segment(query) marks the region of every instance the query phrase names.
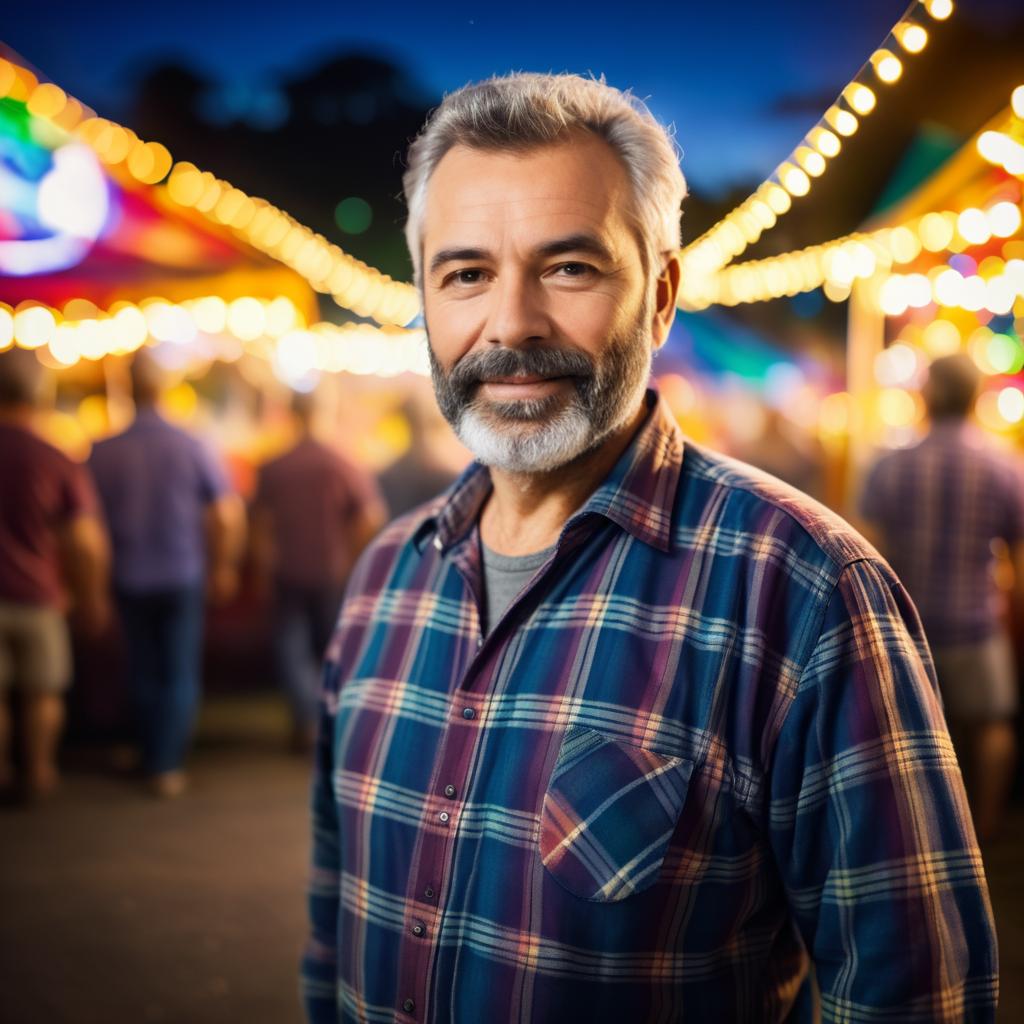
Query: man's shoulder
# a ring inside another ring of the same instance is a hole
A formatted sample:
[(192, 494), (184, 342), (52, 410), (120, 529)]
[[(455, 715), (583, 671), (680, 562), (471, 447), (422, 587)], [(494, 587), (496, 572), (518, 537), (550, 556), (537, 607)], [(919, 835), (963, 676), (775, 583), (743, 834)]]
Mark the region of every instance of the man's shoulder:
[(62, 474), (76, 473), (80, 465), (59, 448), (33, 430), (3, 425), (3, 446), (6, 453), (20, 452), (19, 458), (27, 460), (42, 470)]
[[(843, 518), (823, 504), (789, 484), (751, 465), (699, 445), (688, 444), (684, 461), (676, 520), (677, 533), (688, 537), (708, 522), (712, 514), (717, 516), (716, 527), (748, 536), (752, 550), (757, 550), (760, 542), (769, 539), (776, 545), (783, 545), (804, 562), (813, 564), (825, 575), (837, 577), (846, 565), (861, 559), (883, 560), (876, 549)], [(686, 501), (689, 489), (692, 500)]]
[(353, 574), (348, 596), (366, 589), (376, 589), (398, 560), (411, 552), (418, 552), (419, 548), (417, 542), (428, 543), (427, 539), (419, 537), (427, 529), (427, 524), (439, 515), (448, 500), (448, 494), (444, 493), (425, 502), (388, 523), (363, 550)]

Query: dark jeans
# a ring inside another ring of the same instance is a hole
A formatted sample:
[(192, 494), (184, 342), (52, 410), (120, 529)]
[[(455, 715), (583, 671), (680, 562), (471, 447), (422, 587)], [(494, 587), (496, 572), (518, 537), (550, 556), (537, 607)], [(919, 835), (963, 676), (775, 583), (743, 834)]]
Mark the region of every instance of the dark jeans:
[(148, 775), (179, 769), (183, 764), (191, 739), (200, 693), (201, 653), (204, 601), (203, 587), (198, 585), (143, 593), (118, 592), (117, 598), (127, 647), (129, 685), (135, 711), (142, 755), (142, 768)]
[(296, 725), (301, 728), (309, 728), (317, 719), (321, 662), (341, 604), (342, 590), (339, 586), (305, 587), (277, 581), (275, 587), (273, 619), (274, 651), (278, 678), (286, 692)]

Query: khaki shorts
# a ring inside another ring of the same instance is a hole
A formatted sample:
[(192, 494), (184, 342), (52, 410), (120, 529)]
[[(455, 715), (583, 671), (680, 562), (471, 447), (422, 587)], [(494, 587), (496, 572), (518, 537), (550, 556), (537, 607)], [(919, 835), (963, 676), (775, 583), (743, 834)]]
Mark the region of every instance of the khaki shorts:
[(0, 693), (4, 693), (12, 686), (26, 692), (47, 693), (60, 693), (66, 690), (71, 681), (71, 656), (69, 632), (64, 616), (59, 610), (46, 607), (0, 602)]
[(993, 721), (1009, 718), (1016, 714), (1018, 706), (1018, 685), (1014, 655), (1009, 638), (1004, 632), (999, 632), (984, 641), (969, 645), (933, 648), (933, 657), (947, 717), (951, 720), (966, 723)]

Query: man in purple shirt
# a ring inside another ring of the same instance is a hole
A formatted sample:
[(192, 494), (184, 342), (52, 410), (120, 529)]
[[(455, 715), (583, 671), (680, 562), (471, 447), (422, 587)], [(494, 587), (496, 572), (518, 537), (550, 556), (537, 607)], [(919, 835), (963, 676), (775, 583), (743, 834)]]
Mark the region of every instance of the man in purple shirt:
[(132, 365), (132, 385), (137, 417), (125, 432), (96, 444), (90, 462), (110, 530), (114, 556), (113, 578), (127, 646), (129, 679), (138, 723), (143, 769), (157, 795), (178, 796), (185, 788), (184, 764), (199, 698), (201, 645), (205, 586), (215, 603), (228, 599), (237, 587), (237, 561), (242, 529), (240, 500), (230, 491), (223, 470), (203, 444), (183, 430), (167, 422), (156, 409), (161, 390), (161, 370), (148, 354), (139, 354)]
[(932, 423), (928, 434), (918, 445), (889, 453), (876, 463), (865, 482), (860, 512), (880, 533), (880, 546), (917, 604), (932, 651), (950, 728), (961, 759), (979, 835), (989, 839), (998, 827), (1016, 759), (1013, 721), (1018, 705), (1016, 666), (1005, 624), (1006, 607), (993, 575), (993, 542), (1005, 543), (1016, 567), (1015, 582), (1019, 593), (1024, 585), (1024, 481), (1018, 468), (967, 421), (979, 386), (979, 372), (966, 354), (936, 359), (923, 392)]
[(293, 717), (293, 749), (299, 753), (311, 750), (317, 722), (319, 666), (336, 618), (344, 585), (356, 557), (384, 522), (385, 508), (372, 478), (314, 437), (315, 394), (294, 393), (292, 406), (300, 432), (295, 446), (261, 467), (252, 513), (252, 548), (260, 579), (272, 585), (274, 650), (278, 676), (286, 691)]
[(64, 717), (63, 693), (71, 682), (71, 649), (64, 615), (70, 588), (74, 614), (86, 627), (97, 631), (105, 625), (109, 612), (106, 591), (109, 554), (92, 487), (86, 471), (37, 435), (34, 428), (42, 387), (42, 368), (33, 352), (16, 350), (0, 355), (0, 788), (6, 789), (14, 778), (9, 759), (12, 727), (7, 700), (9, 688), (20, 690), (25, 791), (29, 798), (48, 796), (58, 784), (57, 748)]

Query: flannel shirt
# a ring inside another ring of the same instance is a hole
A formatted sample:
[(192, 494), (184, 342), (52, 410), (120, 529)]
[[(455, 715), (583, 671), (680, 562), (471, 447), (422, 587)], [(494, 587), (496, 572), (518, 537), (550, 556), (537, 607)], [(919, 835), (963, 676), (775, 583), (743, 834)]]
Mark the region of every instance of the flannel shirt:
[(861, 514), (882, 531), (881, 547), (915, 602), (933, 648), (977, 644), (1001, 630), (1005, 603), (994, 579), (992, 541), (999, 538), (1012, 546), (1024, 541), (1024, 482), (1017, 462), (993, 446), (978, 429), (964, 421), (938, 421), (917, 445), (888, 453), (875, 464), (868, 476), (861, 497)]
[(824, 1020), (853, 1022), (993, 1020), (997, 987), (995, 936), (983, 869), (920, 623), (904, 589), (878, 554), (838, 517), (776, 480), (684, 440), (666, 407), (649, 392), (650, 415), (609, 476), (565, 524), (553, 554), (485, 637), (480, 633), (481, 565), (477, 519), (490, 490), (489, 472), (474, 464), (447, 495), (387, 527), (359, 560), (328, 652), (313, 794), (314, 834), (310, 937), (302, 964), (309, 1020), (447, 1024), (705, 1022), (808, 1020), (805, 981), (813, 959)]

